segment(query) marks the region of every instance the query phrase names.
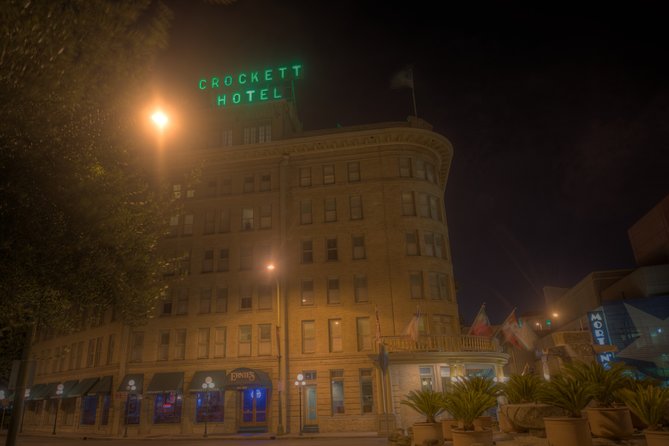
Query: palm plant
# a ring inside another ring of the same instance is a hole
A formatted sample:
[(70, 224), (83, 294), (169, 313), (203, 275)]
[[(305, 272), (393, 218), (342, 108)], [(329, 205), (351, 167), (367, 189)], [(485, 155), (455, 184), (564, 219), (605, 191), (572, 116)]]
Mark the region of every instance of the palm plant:
[(401, 400), (400, 403), (409, 407), (425, 417), (427, 423), (435, 423), (438, 415), (445, 410), (445, 397), (443, 393), (434, 391), (429, 389), (417, 391), (413, 390), (408, 393), (405, 399)]
[(570, 374), (564, 374), (555, 376), (540, 389), (539, 396), (539, 401), (558, 407), (566, 411), (569, 417), (580, 418), (582, 410), (587, 406), (594, 396), (596, 390), (592, 383), (582, 382)]
[(589, 383), (594, 386), (594, 391), (593, 400), (601, 407), (613, 407), (615, 403), (620, 401), (617, 397), (617, 391), (623, 388), (630, 388), (632, 380), (628, 375), (628, 367), (622, 363), (613, 363), (607, 368), (598, 362), (593, 361), (589, 363), (577, 362), (566, 365), (566, 372), (581, 382)]
[(653, 385), (636, 384), (633, 389), (625, 388), (617, 392), (629, 408), (643, 423), (647, 425), (649, 430), (661, 430), (661, 425), (669, 403), (669, 388), (663, 388)]
[(462, 423), (464, 430), (474, 430), (474, 421), (479, 417), (487, 410), (493, 407), (498, 403), (493, 393), (487, 392), (479, 388), (468, 388), (465, 386), (455, 386), (452, 392), (445, 394), (445, 408), (455, 419)]
[(506, 383), (502, 385), (502, 392), (506, 397), (508, 402), (512, 404), (533, 403), (537, 402), (539, 399), (540, 391), (545, 383), (545, 381), (537, 375), (531, 374), (524, 375), (511, 375)]
[(502, 386), (494, 381), (493, 379), (486, 377), (473, 376), (465, 378), (460, 377), (457, 381), (453, 383), (451, 387), (453, 392), (460, 392), (478, 391), (495, 396), (499, 395), (502, 390)]

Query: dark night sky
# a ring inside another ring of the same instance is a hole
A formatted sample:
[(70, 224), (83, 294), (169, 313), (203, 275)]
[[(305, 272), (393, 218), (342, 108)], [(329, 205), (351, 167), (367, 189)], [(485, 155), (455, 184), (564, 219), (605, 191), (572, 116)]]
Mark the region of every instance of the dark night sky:
[(190, 0), (166, 0), (175, 13), (170, 46), (161, 58), (156, 82), (165, 100), (179, 103), (196, 90), (197, 80), (202, 76), (302, 61), (306, 74), (296, 87), (298, 109), (306, 130), (406, 119), (412, 111), (409, 89), (392, 90), (388, 83), (394, 72), (413, 64), (418, 114), (452, 142), (455, 154), (446, 190), (446, 208), (461, 314), (468, 324), (484, 301), (492, 323), (500, 323), (516, 305), (519, 312), (542, 309), (544, 285), (572, 286), (591, 271), (633, 267), (634, 261), (626, 230), (669, 192), (669, 71), (665, 16), (660, 11), (661, 2), (612, 3), (608, 2), (447, 2), (240, 0), (228, 7)]

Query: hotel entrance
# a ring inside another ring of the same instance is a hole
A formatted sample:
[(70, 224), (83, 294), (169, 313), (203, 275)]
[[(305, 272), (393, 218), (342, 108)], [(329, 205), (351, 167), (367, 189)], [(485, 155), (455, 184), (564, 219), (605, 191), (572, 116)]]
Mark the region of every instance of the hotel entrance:
[(227, 375), (226, 390), (236, 390), (238, 395), (237, 400), (237, 406), (239, 411), (238, 420), (238, 432), (268, 432), (268, 413), (272, 386), (271, 381), (266, 373), (261, 371), (247, 368), (240, 368), (232, 371)]

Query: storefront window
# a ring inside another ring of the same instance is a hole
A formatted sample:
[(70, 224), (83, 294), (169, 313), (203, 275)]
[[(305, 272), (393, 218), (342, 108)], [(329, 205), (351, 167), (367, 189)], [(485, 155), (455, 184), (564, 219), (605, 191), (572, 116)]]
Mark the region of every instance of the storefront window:
[(95, 425), (96, 419), (96, 415), (98, 399), (97, 395), (88, 395), (82, 397), (81, 408), (81, 425)]
[(107, 425), (109, 420), (109, 416), (111, 401), (111, 394), (102, 394), (102, 405), (100, 419), (100, 425)]
[(204, 422), (205, 420), (209, 422), (220, 422), (224, 421), (224, 404), (223, 393), (219, 391), (212, 391), (208, 392), (200, 392), (196, 394), (196, 422)]
[(182, 403), (182, 395), (175, 392), (166, 392), (164, 393), (159, 393), (155, 395), (154, 415), (153, 420), (154, 424), (175, 423), (180, 423)]
[(140, 418), (140, 405), (141, 400), (139, 399), (137, 394), (129, 394), (126, 400), (124, 409), (125, 417), (125, 424), (139, 424)]

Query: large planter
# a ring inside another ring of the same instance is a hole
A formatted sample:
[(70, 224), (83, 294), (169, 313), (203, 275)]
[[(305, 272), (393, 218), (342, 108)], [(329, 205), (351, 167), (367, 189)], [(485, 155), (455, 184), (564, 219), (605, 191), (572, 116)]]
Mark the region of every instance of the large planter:
[(443, 419), (441, 420), (442, 426), (442, 431), (444, 440), (446, 440), (450, 441), (453, 439), (452, 434), (452, 429), (458, 427), (458, 421), (454, 419), (450, 418), (448, 419)]
[(430, 442), (437, 441), (437, 445), (441, 446), (444, 441), (441, 423), (433, 423), (421, 422), (413, 424), (413, 442), (414, 446), (420, 446), (424, 445), (426, 441)]
[(544, 419), (546, 434), (549, 446), (592, 446), (592, 439), (588, 422), (586, 418), (563, 417), (548, 417)]
[(470, 431), (466, 431), (462, 429), (456, 429), (452, 429), (453, 442), (453, 446), (493, 446), (493, 433), (491, 429)]
[(549, 417), (560, 417), (564, 415), (564, 411), (557, 407), (547, 404), (525, 403), (519, 404), (506, 404), (501, 406), (498, 412), (500, 427), (504, 432), (526, 432), (529, 430), (544, 430), (544, 418)]
[(492, 429), (492, 417), (490, 416), (480, 416), (475, 419), (473, 423), (474, 425), (475, 430), (481, 430)]
[(669, 444), (669, 431), (650, 431), (646, 430), (644, 432), (646, 440), (646, 446), (665, 446)]
[(612, 439), (622, 439), (629, 438), (633, 435), (634, 431), (630, 410), (626, 407), (590, 407), (585, 410), (590, 427), (590, 431), (594, 436)]

